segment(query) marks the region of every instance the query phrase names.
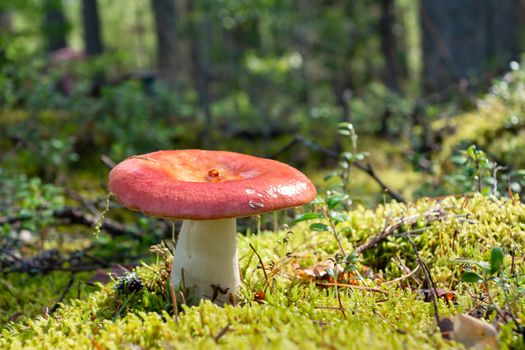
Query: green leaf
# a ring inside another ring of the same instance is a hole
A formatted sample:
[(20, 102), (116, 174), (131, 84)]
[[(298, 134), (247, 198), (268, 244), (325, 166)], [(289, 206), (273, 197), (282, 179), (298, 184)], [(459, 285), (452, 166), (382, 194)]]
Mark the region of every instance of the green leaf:
[(324, 199), (320, 196), (317, 196), (316, 198), (309, 203), (309, 205), (315, 205), (322, 204), (324, 203)]
[(348, 122), (342, 122), (338, 123), (338, 129), (342, 129), (351, 130), (354, 128), (352, 124)]
[(328, 207), (329, 210), (331, 210), (335, 208), (337, 206), (341, 204), (348, 199), (349, 196), (345, 194), (340, 193), (336, 193), (326, 198), (326, 203)]
[(466, 271), (462, 273), (462, 279), (464, 282), (473, 283), (478, 283), (483, 282), (483, 278), (479, 275), (476, 273), (472, 271)]
[(305, 213), (297, 216), (292, 222), (292, 224), (295, 224), (299, 222), (315, 219), (318, 219), (322, 217), (322, 214), (313, 212), (308, 212), (310, 213)]
[(345, 213), (335, 212), (330, 212), (330, 218), (331, 218), (337, 223), (339, 223), (347, 221), (349, 219), (347, 215)]
[(328, 225), (320, 223), (315, 223), (310, 225), (310, 230), (318, 232), (322, 232), (330, 230), (329, 229)]
[(499, 247), (494, 247), (491, 249), (490, 260), (490, 274), (494, 274), (500, 271), (502, 267), (503, 263), (504, 255), (503, 250)]
[(484, 270), (488, 270), (490, 266), (488, 265), (490, 264), (484, 261), (476, 261), (468, 259), (458, 258), (454, 260), (457, 262), (467, 264), (472, 264), (477, 266)]

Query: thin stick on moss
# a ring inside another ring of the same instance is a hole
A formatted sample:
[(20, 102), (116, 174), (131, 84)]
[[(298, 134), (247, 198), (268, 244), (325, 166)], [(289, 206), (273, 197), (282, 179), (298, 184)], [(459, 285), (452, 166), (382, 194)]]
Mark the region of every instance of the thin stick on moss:
[(390, 293), (388, 292), (378, 288), (369, 287), (357, 285), (342, 283), (331, 282), (327, 282), (325, 283), (317, 283), (318, 286), (325, 287), (335, 286), (340, 287), (354, 289), (373, 292), (381, 293), (387, 295)]
[(264, 292), (266, 292), (269, 282), (265, 267), (261, 257), (255, 249), (251, 243), (249, 245), (257, 257), (261, 266), (265, 279), (265, 283)]
[(432, 302), (434, 309), (434, 316), (438, 326), (441, 322), (438, 310), (437, 299), (438, 294), (437, 289), (430, 272), (427, 266), (423, 261), (414, 242), (410, 237), (410, 234), (407, 233), (406, 236), (407, 239), (411, 245), (416, 255), (419, 264), (424, 272), (428, 281), (430, 285), (429, 291), (430, 289), (432, 297)]
[(412, 225), (416, 223), (423, 217), (426, 221), (426, 226), (433, 222), (441, 220), (448, 216), (446, 212), (442, 208), (438, 207), (436, 208), (432, 208), (422, 214), (416, 214), (406, 217), (395, 219), (393, 223), (385, 227), (382, 231), (371, 238), (366, 242), (362, 244), (355, 249), (355, 254), (360, 254), (367, 250), (372, 248), (376, 246), (387, 238), (395, 232), (400, 228), (404, 226)]
[(67, 285), (65, 289), (58, 300), (49, 311), (49, 315), (51, 315), (57, 310), (67, 294), (71, 289), (74, 283), (75, 277), (75, 273), (72, 273)]
[(407, 274), (404, 275), (400, 277), (396, 278), (392, 280), (383, 282), (383, 284), (387, 284), (386, 285), (398, 282), (403, 280), (414, 275), (414, 273), (418, 271), (420, 266), (418, 264), (418, 266)]
[(347, 320), (347, 318), (346, 314), (344, 310), (345, 308), (343, 307), (340, 295), (340, 291), (337, 283), (335, 283), (335, 287), (337, 299), (338, 300), (339, 308), (345, 320)]
[(220, 330), (213, 338), (216, 343), (218, 343), (218, 342), (230, 329), (230, 324), (228, 323), (225, 327)]
[(112, 319), (112, 322), (115, 322), (120, 316), (120, 315), (131, 299), (135, 294), (135, 292), (132, 292), (126, 299), (123, 304), (119, 309)]
[[(332, 306), (319, 305), (315, 305), (314, 308), (315, 309), (320, 309), (335, 310), (339, 311), (341, 309), (340, 307)], [(345, 309), (346, 311), (346, 308)]]

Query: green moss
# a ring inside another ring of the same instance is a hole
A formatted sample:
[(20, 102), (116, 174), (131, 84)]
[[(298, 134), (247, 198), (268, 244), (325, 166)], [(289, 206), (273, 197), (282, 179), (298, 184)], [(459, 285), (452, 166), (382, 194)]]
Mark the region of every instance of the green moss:
[(444, 140), (441, 151), (436, 160), (435, 172), (439, 174), (442, 170), (446, 171), (451, 166), (449, 157), (457, 150), (465, 148), (465, 145), (475, 144), (485, 149), (490, 156), (499, 162), (517, 169), (525, 168), (525, 162), (522, 156), (525, 149), (525, 66), (521, 64), (521, 67), (507, 74), (500, 80), (494, 83), (489, 94), (479, 101), (474, 111), (452, 118), (438, 120), (432, 126), (437, 130), (444, 127), (451, 128), (453, 132), (447, 132), (447, 136)]
[[(45, 314), (55, 305), (68, 284), (70, 279), (70, 275), (63, 272), (54, 272), (47, 275), (32, 275), (25, 273), (14, 273), (4, 274), (0, 276), (0, 315), (0, 329), (10, 321), (22, 322), (28, 319)], [(74, 281), (74, 285), (66, 295), (63, 301), (67, 302), (78, 297), (83, 297), (92, 292), (96, 289), (85, 284), (89, 277), (89, 273), (76, 273)]]
[[(144, 265), (135, 269), (145, 285), (142, 290), (130, 295), (118, 295), (111, 283), (88, 294), (86, 290), (80, 300), (66, 300), (53, 316), (43, 317), (33, 311), (32, 317), (9, 323), (1, 331), (0, 348), (12, 349), (51, 348), (85, 348), (108, 349), (133, 348), (178, 348), (199, 349), (222, 348), (241, 349), (264, 348), (301, 349), (334, 348), (434, 349), (461, 348), (458, 344), (443, 340), (435, 325), (432, 304), (424, 301), (417, 289), (422, 287), (414, 283), (408, 288), (408, 282), (382, 283), (402, 275), (397, 258), (413, 270), (417, 266), (412, 248), (403, 237), (393, 237), (363, 254), (359, 269), (364, 272), (367, 265), (374, 272), (360, 284), (383, 289), (387, 294), (339, 287), (339, 298), (346, 312), (341, 313), (336, 289), (320, 287), (300, 279), (294, 274), (294, 266), (307, 267), (333, 256), (339, 250), (331, 232), (310, 232), (308, 222), (302, 222), (285, 231), (239, 237), (240, 264), (243, 280), (239, 305), (220, 307), (205, 301), (194, 307), (183, 306), (177, 321), (173, 316), (171, 303), (159, 276), (163, 265)], [(462, 283), (459, 277), (463, 266), (453, 260), (459, 257), (485, 261), (493, 245), (501, 246), (506, 253), (525, 244), (525, 206), (516, 201), (475, 196), (468, 199), (450, 197), (441, 201), (423, 200), (407, 205), (392, 203), (369, 210), (360, 207), (348, 213), (349, 219), (337, 228), (347, 233), (341, 235), (343, 245), (348, 252), (380, 231), (396, 218), (424, 212), (439, 206), (447, 215), (413, 237), (423, 259), (429, 266), (439, 288), (456, 291), (454, 304), (439, 300), (439, 312), (442, 317), (468, 311), (475, 307), (472, 296), (479, 292), (478, 287)], [(525, 345), (509, 326), (503, 328), (500, 339), (505, 348), (512, 344), (516, 348)], [(525, 322), (525, 302), (522, 297), (516, 304), (515, 315), (521, 323)], [(12, 310), (14, 304), (23, 305), (31, 302), (30, 291), (4, 307)], [(259, 253), (270, 277), (267, 281), (249, 244)], [(491, 292), (497, 303), (504, 305), (504, 295), (494, 286)], [(525, 276), (525, 268), (520, 255), (515, 268), (518, 275)], [(255, 293), (263, 290), (268, 282), (264, 300), (255, 301)], [(421, 219), (413, 228), (428, 227)], [(5, 290), (0, 295), (4, 298), (15, 297)], [(509, 270), (510, 260), (507, 256), (504, 269)], [(227, 331), (216, 341), (216, 338), (226, 327)], [(414, 277), (424, 279), (419, 271)]]

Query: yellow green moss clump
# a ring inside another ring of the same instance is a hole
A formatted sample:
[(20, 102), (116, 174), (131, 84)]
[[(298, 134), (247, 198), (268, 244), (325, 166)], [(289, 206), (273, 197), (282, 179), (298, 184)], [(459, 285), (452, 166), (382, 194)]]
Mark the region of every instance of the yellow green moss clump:
[[(461, 272), (467, 269), (477, 270), (477, 266), (458, 262), (458, 258), (486, 262), (493, 246), (501, 247), (505, 254), (501, 278), (508, 278), (509, 288), (505, 294), (495, 281), (487, 283), (494, 303), (500, 312), (511, 312), (519, 324), (525, 323), (525, 313), (523, 248), (525, 241), (525, 206), (515, 199), (506, 200), (478, 196), (439, 199), (423, 199), (414, 204), (391, 203), (372, 209), (357, 208), (347, 213), (348, 219), (334, 226), (345, 252), (359, 251), (368, 240), (401, 220), (407, 221), (374, 247), (363, 249), (354, 269), (344, 277), (347, 283), (334, 286), (334, 278), (321, 277), (311, 273), (311, 268), (336, 257), (340, 250), (333, 232), (317, 232), (311, 229), (312, 222), (328, 224), (327, 218), (301, 222), (284, 231), (239, 237), (239, 258), (243, 283), (239, 304), (221, 307), (206, 301), (196, 306), (179, 305), (180, 314), (175, 318), (169, 294), (161, 276), (164, 263), (141, 266), (135, 270), (143, 285), (141, 289), (119, 294), (113, 282), (93, 292), (85, 291), (79, 300), (68, 299), (52, 316), (34, 312), (33, 317), (8, 323), (4, 317), (0, 334), (0, 349), (68, 349), (72, 348), (117, 349), (127, 348), (142, 349), (205, 349), (218, 348), (241, 349), (315, 349), (319, 348), (384, 349), (434, 349), (462, 348), (463, 345), (444, 339), (436, 326), (433, 304), (425, 297), (424, 275), (416, 260), (415, 252), (404, 234), (408, 230), (422, 259), (429, 268), (438, 289), (445, 292), (437, 303), (440, 318), (470, 312), (497, 324), (502, 348), (523, 348), (525, 344), (521, 335), (513, 329), (515, 325), (511, 319), (501, 319), (497, 312), (486, 307), (484, 285), (462, 283)], [(20, 305), (31, 302), (33, 296), (23, 295), (16, 301)], [(3, 299), (14, 297), (13, 292), (3, 290), (0, 294)], [(10, 314), (16, 306), (4, 302), (3, 306)], [(17, 279), (11, 275), (7, 275), (4, 284)], [(260, 255), (266, 274), (262, 270), (256, 251)]]
[(444, 164), (446, 169), (447, 161), (454, 152), (465, 147), (466, 145), (475, 144), (488, 152), (494, 160), (517, 169), (525, 168), (525, 161), (522, 155), (525, 150), (525, 66), (514, 63), (513, 70), (494, 83), (489, 94), (479, 101), (477, 107), (474, 111), (449, 119), (449, 118), (436, 121), (432, 126), (437, 130), (445, 127), (454, 129), (452, 133), (447, 133), (442, 146), (442, 150), (437, 158), (438, 162), (434, 170), (439, 173)]

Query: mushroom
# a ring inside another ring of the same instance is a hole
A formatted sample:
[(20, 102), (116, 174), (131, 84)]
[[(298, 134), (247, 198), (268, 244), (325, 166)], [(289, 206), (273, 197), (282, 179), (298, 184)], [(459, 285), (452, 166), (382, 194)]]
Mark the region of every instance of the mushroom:
[(175, 249), (171, 281), (174, 288), (185, 289), (196, 299), (210, 299), (218, 303), (233, 303), (240, 284), (236, 242), (236, 218), (250, 216), (309, 203), (316, 195), (316, 189), (309, 179), (297, 169), (280, 162), (233, 152), (189, 149), (159, 151), (128, 158), (114, 167), (109, 174), (109, 189), (125, 207), (158, 217), (184, 220), (179, 235)]

